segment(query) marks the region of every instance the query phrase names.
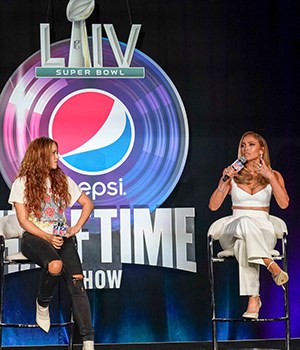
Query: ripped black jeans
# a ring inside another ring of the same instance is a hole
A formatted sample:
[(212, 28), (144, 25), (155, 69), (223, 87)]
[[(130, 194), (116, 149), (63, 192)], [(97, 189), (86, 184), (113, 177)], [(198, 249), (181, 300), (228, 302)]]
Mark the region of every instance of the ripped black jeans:
[(48, 264), (54, 260), (60, 260), (63, 264), (63, 269), (61, 275), (65, 280), (72, 298), (72, 305), (74, 317), (78, 325), (83, 341), (90, 340), (94, 340), (94, 332), (92, 324), (90, 306), (87, 294), (83, 283), (83, 279), (76, 279), (72, 276), (79, 275), (83, 275), (81, 264), (77, 251), (74, 237), (68, 238), (64, 238), (64, 243), (60, 249), (55, 249), (50, 243), (43, 239), (24, 231), (21, 241), (21, 251), (27, 258), (43, 268), (41, 274), (38, 298), (39, 302), (42, 306), (47, 306), (51, 301), (55, 286), (56, 286), (60, 276), (48, 274)]

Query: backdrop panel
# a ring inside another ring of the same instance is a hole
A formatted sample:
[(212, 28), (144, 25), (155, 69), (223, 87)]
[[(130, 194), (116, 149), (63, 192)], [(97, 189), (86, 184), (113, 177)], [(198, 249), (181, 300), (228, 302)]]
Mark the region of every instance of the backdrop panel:
[[(120, 41), (127, 42), (131, 23), (140, 23), (142, 27), (137, 48), (150, 57), (168, 74), (178, 91), (186, 109), (189, 127), (189, 150), (185, 167), (178, 184), (160, 206), (161, 208), (192, 207), (197, 208), (195, 222), (197, 273), (193, 273), (161, 267), (123, 264), (122, 285), (120, 289), (89, 290), (97, 343), (114, 343), (187, 341), (205, 341), (211, 339), (210, 307), (206, 246), (206, 236), (209, 225), (219, 217), (230, 214), (230, 204), (229, 199), (218, 212), (211, 213), (207, 207), (210, 194), (214, 190), (223, 168), (236, 158), (239, 137), (247, 130), (255, 130), (265, 136), (270, 146), (272, 167), (279, 170), (284, 177), (291, 200), (289, 208), (283, 212), (272, 203), (271, 213), (285, 219), (289, 229), (289, 254), (291, 321), (291, 337), (300, 337), (299, 311), (300, 289), (298, 262), (300, 219), (298, 214), (300, 186), (297, 176), (299, 167), (300, 131), (298, 126), (299, 106), (298, 100), (299, 82), (299, 3), (295, 0), (260, 1), (158, 0), (113, 0), (96, 0), (96, 8), (87, 22), (88, 32), (91, 36), (91, 23), (113, 23)], [(51, 42), (56, 42), (70, 38), (71, 25), (65, 18), (66, 0), (48, 0), (0, 0), (0, 39), (2, 47), (0, 65), (0, 88), (3, 89), (8, 80), (21, 63), (40, 49), (39, 36), (39, 23), (51, 23)], [(283, 323), (251, 325), (237, 323), (220, 325), (219, 330), (221, 339), (279, 338), (284, 336)], [(237, 276), (236, 271), (230, 271), (230, 279), (225, 278), (223, 273), (218, 273), (221, 287), (218, 297), (221, 301), (222, 311), (240, 315), (246, 307), (246, 300), (238, 296)], [(275, 286), (268, 274), (262, 271), (263, 315), (274, 309), (281, 300), (281, 289)], [(9, 188), (4, 180), (0, 177), (0, 209), (10, 209), (7, 203)], [(15, 288), (22, 286), (22, 281), (17, 275), (8, 282)], [(25, 301), (28, 313), (33, 312), (32, 303)]]

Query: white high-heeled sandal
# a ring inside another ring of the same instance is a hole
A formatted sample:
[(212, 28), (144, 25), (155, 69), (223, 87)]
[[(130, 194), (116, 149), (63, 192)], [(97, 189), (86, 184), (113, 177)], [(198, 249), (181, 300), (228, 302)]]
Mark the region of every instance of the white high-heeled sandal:
[[(287, 273), (281, 269), (280, 268), (280, 272), (276, 275), (271, 274), (274, 281), (278, 286), (282, 286), (284, 284), (288, 282), (289, 277)], [(270, 270), (271, 265), (275, 263), (276, 262), (272, 261), (268, 264), (267, 269), (267, 270), (271, 271)]]
[(249, 310), (252, 310), (249, 312), (247, 308), (247, 311), (242, 314), (243, 318), (256, 319), (258, 319), (259, 313), (260, 307), (261, 309), (262, 303), (260, 299), (259, 300), (258, 305), (255, 307)]

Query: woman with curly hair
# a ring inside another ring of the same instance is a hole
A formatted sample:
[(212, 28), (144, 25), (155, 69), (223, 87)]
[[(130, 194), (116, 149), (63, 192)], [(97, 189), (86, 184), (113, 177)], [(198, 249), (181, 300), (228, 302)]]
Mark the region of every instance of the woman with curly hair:
[[(58, 144), (53, 140), (46, 137), (41, 137), (32, 141), (27, 148), (24, 158), (21, 163), (18, 175), (12, 185), (9, 201), (15, 209), (19, 223), (25, 231), (21, 241), (21, 249), (23, 254), (32, 261), (42, 267), (39, 289), (36, 301), (36, 322), (45, 332), (49, 332), (50, 326), (49, 306), (53, 295), (54, 289), (61, 275), (65, 280), (72, 299), (72, 306), (75, 319), (78, 325), (83, 341), (83, 350), (94, 350), (94, 332), (92, 324), (89, 301), (84, 287), (82, 266), (76, 248), (74, 235), (79, 232), (89, 217), (93, 209), (93, 203), (85, 193), (81, 191), (74, 181), (61, 170), (58, 165)], [(65, 208), (73, 206), (77, 201), (82, 207), (81, 214), (75, 226), (66, 226)]]
[(246, 157), (245, 167), (236, 169), (231, 166), (226, 167), (223, 172), (218, 184), (209, 201), (209, 208), (214, 211), (221, 206), (227, 194), (231, 195), (233, 215), (229, 217), (223, 226), (219, 241), (223, 249), (233, 252), (239, 264), (240, 295), (245, 295), (249, 297), (247, 311), (243, 314), (243, 318), (258, 318), (260, 308), (262, 304), (259, 295), (259, 266), (262, 265), (267, 267), (277, 285), (284, 285), (288, 280), (288, 276), (272, 258), (271, 251), (275, 246), (277, 240), (273, 226), (269, 218), (269, 209), (272, 194), (280, 208), (285, 209), (289, 204), (289, 199), (282, 175), (271, 168), (268, 146), (266, 140), (260, 135), (252, 131), (248, 131), (241, 138), (238, 148), (238, 158)]

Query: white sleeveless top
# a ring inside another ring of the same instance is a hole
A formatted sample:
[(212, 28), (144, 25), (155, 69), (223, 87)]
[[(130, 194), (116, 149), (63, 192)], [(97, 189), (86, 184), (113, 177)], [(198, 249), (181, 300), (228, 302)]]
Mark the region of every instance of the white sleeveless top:
[(238, 187), (238, 185), (232, 179), (231, 183), (232, 183), (231, 195), (232, 201), (232, 205), (234, 206), (265, 207), (269, 207), (272, 194), (272, 188), (270, 184), (269, 184), (264, 188), (256, 193), (252, 194), (250, 194), (244, 190)]

